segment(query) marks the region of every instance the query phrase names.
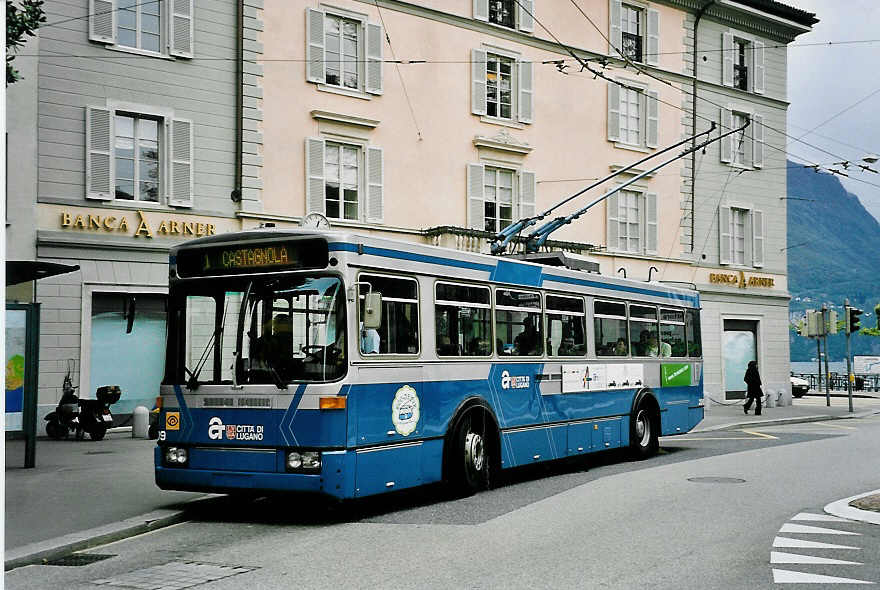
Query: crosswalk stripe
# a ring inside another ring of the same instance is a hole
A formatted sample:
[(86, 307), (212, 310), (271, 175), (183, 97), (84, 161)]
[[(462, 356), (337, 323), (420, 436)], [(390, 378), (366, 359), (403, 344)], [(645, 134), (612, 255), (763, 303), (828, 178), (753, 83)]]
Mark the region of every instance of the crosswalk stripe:
[(819, 534), (842, 535), (849, 535), (860, 536), (860, 533), (812, 526), (787, 523), (778, 531), (784, 533)]
[(830, 576), (777, 569), (773, 568), (773, 572), (774, 582), (782, 584), (789, 583), (813, 583), (836, 584), (874, 584), (874, 582), (847, 578)]
[(854, 522), (852, 521), (839, 517), (823, 514), (817, 514), (802, 512), (791, 518), (790, 520), (797, 521), (833, 522), (839, 522), (843, 523)]
[(771, 551), (770, 564), (828, 564), (851, 565), (864, 565), (858, 562), (812, 556), (787, 553), (783, 552)]
[(859, 550), (859, 547), (834, 544), (803, 540), (777, 536), (774, 540), (773, 547), (788, 548), (815, 549), (838, 549)]

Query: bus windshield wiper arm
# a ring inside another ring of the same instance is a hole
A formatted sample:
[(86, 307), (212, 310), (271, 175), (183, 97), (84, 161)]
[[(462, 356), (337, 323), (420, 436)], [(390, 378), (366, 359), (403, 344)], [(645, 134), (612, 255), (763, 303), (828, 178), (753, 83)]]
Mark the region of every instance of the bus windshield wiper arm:
[(194, 370), (191, 370), (184, 365), (184, 370), (189, 376), (186, 386), (190, 390), (194, 390), (198, 388), (199, 384), (199, 377), (204, 366), (208, 358), (208, 353), (213, 346), (215, 341), (222, 333), (224, 329), (224, 325), (221, 324), (216, 327), (199, 358), (199, 359)]

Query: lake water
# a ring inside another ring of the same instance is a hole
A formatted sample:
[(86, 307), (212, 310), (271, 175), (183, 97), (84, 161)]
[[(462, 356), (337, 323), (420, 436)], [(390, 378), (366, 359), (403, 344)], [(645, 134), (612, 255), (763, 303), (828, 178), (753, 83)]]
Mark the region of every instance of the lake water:
[[(816, 374), (818, 362), (817, 361), (805, 362), (797, 362), (791, 361), (791, 371), (796, 374)], [(828, 364), (828, 370), (832, 373), (846, 374), (846, 361), (830, 361)], [(824, 360), (823, 362), (823, 372), (824, 370)]]

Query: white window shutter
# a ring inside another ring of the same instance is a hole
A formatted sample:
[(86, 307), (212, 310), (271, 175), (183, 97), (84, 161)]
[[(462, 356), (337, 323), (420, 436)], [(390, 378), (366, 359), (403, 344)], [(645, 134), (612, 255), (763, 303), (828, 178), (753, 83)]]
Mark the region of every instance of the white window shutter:
[(534, 4), (533, 0), (517, 0), (517, 5), (519, 30), (523, 32), (533, 32), (534, 28), (534, 20), (533, 16), (534, 12)]
[(608, 110), (607, 135), (609, 141), (620, 141), (620, 86), (613, 82), (608, 82)]
[(759, 210), (752, 210), (753, 245), (752, 251), (753, 257), (753, 265), (756, 267), (764, 267), (764, 238), (765, 232), (763, 212)]
[(528, 171), (522, 171), (520, 175), (520, 206), (519, 211), (520, 217), (534, 217), (536, 209), (536, 173)]
[(113, 112), (107, 108), (99, 107), (86, 107), (86, 198), (98, 200), (112, 200), (114, 196), (114, 172), (112, 147), (113, 143)]
[(652, 9), (647, 10), (647, 37), (645, 62), (652, 65), (659, 65), (659, 55), (660, 51), (659, 38), (659, 11)]
[(658, 146), (659, 125), (659, 103), (658, 98), (659, 96), (657, 91), (649, 90), (646, 94), (646, 146), (650, 148), (654, 148)]
[(753, 58), (753, 91), (758, 94), (763, 94), (765, 91), (765, 68), (764, 61), (765, 47), (763, 42), (757, 41), (752, 42)]
[(382, 148), (372, 147), (367, 148), (366, 169), (367, 186), (366, 211), (366, 221), (371, 222), (382, 223), (384, 220), (384, 173), (383, 152)]
[(730, 207), (722, 206), (719, 209), (719, 264), (731, 264), (732, 240), (732, 235), (730, 227), (731, 219), (731, 211)]
[(479, 115), (486, 115), (487, 109), (487, 93), (486, 70), (487, 52), (479, 49), (473, 49), (471, 53), (472, 77), (472, 114)]
[(324, 165), (325, 155), (325, 141), (319, 138), (307, 138), (305, 146), (306, 188), (305, 213), (315, 213), (326, 214)]
[(722, 85), (732, 87), (734, 82), (734, 37), (732, 33), (724, 32), (722, 35)]
[(192, 58), (194, 53), (193, 48), (194, 26), (194, 4), (193, 0), (171, 0), (172, 12), (169, 19), (170, 26), (169, 45), (169, 53), (177, 57)]
[(116, 37), (116, 22), (117, 16), (115, 0), (89, 0), (89, 39), (96, 42), (115, 44), (117, 40)]
[(752, 162), (754, 168), (762, 168), (764, 165), (764, 134), (763, 115), (754, 114), (752, 118), (751, 128), (753, 153)]
[(609, 0), (609, 39), (611, 46), (609, 49), (609, 54), (615, 57), (619, 55), (618, 50), (622, 48), (621, 21), (622, 9), (621, 0)]
[(614, 251), (619, 250), (619, 221), (618, 192), (608, 197), (605, 202), (606, 204), (606, 249)]
[(473, 18), (481, 21), (488, 22), (489, 10), (489, 0), (473, 0)]
[(645, 200), (646, 204), (645, 211), (646, 226), (645, 231), (645, 248), (647, 253), (656, 254), (658, 250), (658, 197), (657, 193), (645, 193)]
[(519, 90), (518, 121), (524, 123), (532, 123), (534, 115), (533, 96), (533, 63), (525, 61), (518, 62), (519, 70)]
[[(733, 160), (733, 151), (735, 135), (734, 133), (720, 139), (720, 161), (726, 163), (731, 163)], [(731, 110), (722, 108), (720, 112), (720, 134), (725, 134), (733, 129), (733, 114)]]
[(468, 220), (467, 223), (470, 229), (485, 230), (484, 187), (484, 164), (475, 164), (468, 164), (467, 169)]
[(191, 120), (177, 119), (172, 119), (170, 130), (170, 141), (165, 143), (170, 146), (169, 204), (173, 206), (193, 207), (193, 189), (194, 185), (193, 162), (193, 124)]
[(323, 11), (307, 8), (306, 11), (306, 41), (307, 45), (306, 60), (306, 73), (308, 82), (325, 83), (326, 79), (326, 69), (324, 49), (325, 38), (324, 33), (324, 21), (325, 17)]
[(366, 24), (366, 81), (365, 88), (367, 93), (379, 95), (383, 93), (383, 33), (381, 25), (371, 24)]

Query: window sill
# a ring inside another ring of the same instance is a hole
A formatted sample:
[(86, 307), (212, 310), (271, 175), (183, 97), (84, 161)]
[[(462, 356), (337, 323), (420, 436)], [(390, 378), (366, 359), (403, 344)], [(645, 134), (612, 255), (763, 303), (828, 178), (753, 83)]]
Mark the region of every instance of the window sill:
[(614, 147), (616, 148), (643, 153), (650, 153), (653, 148), (648, 148), (644, 146), (628, 144), (620, 142), (614, 142)]
[(105, 45), (106, 49), (123, 53), (127, 53), (141, 56), (148, 57), (170, 61), (176, 61), (176, 58), (167, 54), (159, 52), (155, 52), (119, 45)]
[(501, 126), (522, 130), (526, 128), (525, 124), (512, 120), (505, 119), (486, 115), (481, 115), (481, 122)]
[[(109, 200), (102, 200), (101, 202), (117, 207), (131, 209), (135, 210), (139, 209), (155, 211), (164, 211), (182, 208), (179, 206), (172, 206), (167, 204), (145, 201), (132, 201), (120, 199), (111, 199)], [(189, 209), (190, 207), (183, 207)]]
[(370, 100), (372, 96), (360, 90), (353, 90), (319, 83), (315, 85), (319, 91), (324, 92), (341, 95), (364, 100)]

